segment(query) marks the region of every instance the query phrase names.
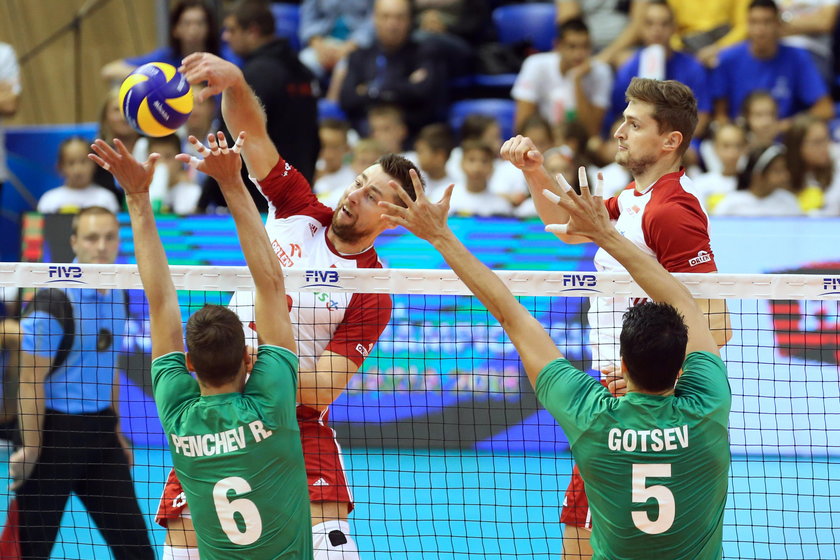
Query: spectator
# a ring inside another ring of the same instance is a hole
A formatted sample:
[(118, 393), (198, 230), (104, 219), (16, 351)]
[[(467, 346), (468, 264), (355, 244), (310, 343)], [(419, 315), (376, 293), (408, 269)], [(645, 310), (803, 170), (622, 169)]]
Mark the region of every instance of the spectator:
[[(273, 143), (291, 165), (298, 169), (311, 184), (314, 178), (316, 162), (320, 150), (317, 123), (317, 84), (313, 74), (300, 60), (286, 40), (275, 36), (275, 19), (267, 3), (262, 0), (239, 0), (224, 19), (223, 37), (234, 53), (244, 59), (242, 70), (246, 81), (265, 107), (268, 134)], [(204, 210), (227, 205), (215, 181), (208, 179), (204, 184), (199, 207)], [(245, 181), (260, 212), (267, 212), (267, 202), (246, 175)], [(248, 174), (243, 166), (243, 176)]]
[[(108, 93), (100, 111), (98, 137), (112, 145), (115, 139), (119, 139), (133, 155), (136, 159), (144, 161), (148, 154), (148, 139), (140, 135), (126, 120), (119, 103), (119, 90), (113, 87)], [(112, 192), (117, 198), (121, 206), (125, 199), (124, 192), (116, 183), (113, 175), (98, 166), (94, 166), (93, 182)]]
[(789, 119), (797, 113), (806, 111), (813, 115), (827, 120), (833, 117), (834, 110), (827, 88), (807, 51), (780, 43), (781, 23), (777, 6), (773, 0), (752, 0), (748, 13), (748, 40), (720, 52), (720, 65), (712, 72), (712, 89), (715, 106), (715, 118), (721, 121), (735, 118), (746, 97), (753, 91), (760, 89), (768, 90), (778, 104), (783, 130), (790, 125)]
[(674, 12), (677, 29), (677, 33), (672, 40), (672, 47), (695, 55), (705, 65), (711, 68), (716, 66), (720, 50), (743, 40), (747, 35), (747, 13), (750, 0), (668, 0), (669, 4)]
[(320, 197), (328, 196), (336, 191), (342, 194), (347, 187), (352, 184), (357, 175), (346, 160), (350, 153), (350, 147), (348, 141), (349, 124), (345, 121), (334, 119), (323, 119), (319, 125), (319, 131), (321, 150), (316, 173), (317, 178), (312, 190)]
[(2, 118), (12, 116), (17, 112), (21, 89), (18, 63), (13, 48), (5, 43), (0, 43), (0, 200), (2, 200), (3, 185), (7, 179), (8, 173), (6, 166), (5, 133)]
[(739, 174), (737, 190), (726, 194), (715, 209), (714, 215), (745, 216), (782, 216), (801, 215), (802, 213), (796, 198), (790, 191), (791, 176), (786, 163), (784, 146), (772, 145), (769, 147), (752, 152), (743, 171)]
[[(56, 540), (64, 510), (72, 491), (81, 500), (116, 559), (155, 559), (147, 527), (136, 496), (131, 475), (131, 446), (121, 432), (115, 386), (118, 381), (117, 360), (123, 347), (127, 315), (124, 291), (75, 288), (39, 290), (21, 320), (22, 339), (20, 361), (19, 416), (21, 444), (9, 459), (9, 472), (16, 495), (8, 510), (17, 514), (7, 520), (0, 557), (48, 558)], [(100, 207), (90, 207), (81, 211), (73, 220), (71, 243), (77, 262), (85, 264), (114, 264), (119, 245), (119, 224), (112, 212)], [(9, 544), (19, 546), (19, 556), (9, 554)]]
[(554, 131), (550, 123), (540, 115), (535, 113), (522, 122), (518, 130), (518, 134), (530, 137), (536, 145), (538, 150), (543, 153), (551, 148), (555, 146), (554, 135)]
[(404, 113), (410, 133), (415, 133), (419, 128), (440, 118), (446, 105), (445, 74), (442, 63), (437, 60), (432, 52), (410, 38), (411, 22), (411, 4), (409, 0), (375, 0), (374, 9), (375, 43), (370, 47), (357, 49), (347, 57), (346, 74), (335, 88), (339, 91), (339, 99), (341, 107), (350, 119), (352, 125), (359, 130), (371, 106), (384, 103), (398, 106)]
[(454, 140), (453, 135), (449, 127), (442, 123), (435, 123), (422, 128), (415, 142), (415, 151), (418, 165), (425, 179), (427, 196), (430, 200), (438, 201), (443, 194), (446, 188), (455, 181), (447, 172), (446, 164), (450, 157), (454, 147)]
[(87, 157), (90, 152), (90, 142), (79, 137), (72, 137), (63, 141), (59, 146), (58, 161), (57, 167), (65, 182), (62, 186), (49, 190), (40, 197), (37, 206), (37, 211), (44, 214), (57, 213), (78, 213), (81, 209), (93, 206), (105, 208), (111, 212), (119, 212), (119, 202), (113, 193), (93, 182), (95, 164)]
[(747, 135), (748, 144), (750, 150), (767, 147), (777, 142), (782, 131), (778, 118), (778, 104), (771, 94), (764, 90), (758, 90), (751, 92), (744, 101), (740, 118), (743, 122)]
[(450, 200), (450, 213), (455, 214), (480, 216), (503, 215), (512, 215), (512, 208), (510, 204), (505, 198), (490, 191), (489, 182), (493, 173), (495, 156), (499, 152), (479, 140), (467, 140), (461, 144), (462, 159), (461, 164), (464, 180), (456, 184)]
[(597, 55), (596, 59), (615, 67), (620, 66), (628, 55), (628, 51), (637, 43), (642, 23), (642, 10), (646, 0), (555, 0), (557, 20), (561, 26), (571, 20), (578, 18), (582, 19), (592, 32), (592, 44)]
[(695, 137), (700, 137), (708, 124), (712, 109), (707, 70), (692, 56), (674, 49), (670, 46), (676, 30), (673, 11), (665, 0), (652, 0), (643, 5), (643, 25), (640, 33), (644, 47), (636, 52), (617, 72), (613, 86), (609, 113), (605, 123), (612, 123), (618, 118), (625, 104), (625, 92), (633, 77), (645, 77), (663, 80), (677, 80), (689, 86), (697, 99), (699, 119)]
[(203, 51), (219, 55), (220, 50), (219, 31), (214, 11), (205, 0), (179, 0), (172, 9), (169, 19), (170, 38), (168, 46), (162, 47), (144, 55), (117, 60), (107, 64), (102, 68), (101, 75), (111, 86), (118, 86), (123, 79), (136, 68), (149, 62), (164, 62), (179, 68), (182, 58), (192, 53)]
[(181, 141), (175, 133), (167, 136), (149, 139), (149, 149), (151, 153), (158, 153), (160, 157), (155, 168), (153, 179), (149, 188), (149, 193), (153, 208), (157, 211), (182, 215), (195, 214), (201, 193), (201, 186), (190, 180), (183, 164), (174, 157), (182, 152)]
[(307, 45), (300, 52), (299, 58), (322, 82), (327, 81), (337, 63), (351, 52), (360, 47), (369, 47), (373, 42), (372, 0), (304, 0), (301, 4), (299, 33), (302, 45)]
[(417, 29), (414, 35), (417, 40), (433, 49), (446, 63), (448, 77), (457, 77), (469, 72), (475, 57), (477, 49), (487, 39), (488, 31), (491, 27), (491, 11), (486, 0), (414, 0), (415, 19), (417, 23)]
[(840, 170), (837, 165), (840, 160), (840, 148), (831, 142), (827, 123), (809, 115), (801, 115), (794, 119), (793, 124), (784, 136), (784, 144), (787, 149), (786, 155), (791, 177), (791, 189), (796, 195), (802, 210), (806, 213), (840, 215)]
[(832, 42), (831, 35), (835, 28), (840, 2), (836, 0), (779, 0), (781, 11), (783, 44), (803, 48), (809, 51), (814, 59), (816, 65), (827, 84), (832, 80)]
[(370, 108), (368, 112), (367, 125), (369, 136), (374, 139), (382, 146), (386, 153), (391, 153), (404, 155), (405, 145), (409, 135), (409, 131), (402, 111), (397, 105), (377, 105)]
[(735, 191), (737, 187), (738, 171), (747, 152), (747, 139), (744, 129), (731, 123), (727, 123), (718, 127), (714, 134), (713, 147), (717, 160), (720, 164), (720, 170), (707, 172), (696, 177), (693, 182), (698, 196), (709, 213), (713, 212), (716, 206), (726, 194)]
[[(512, 164), (499, 158), (499, 151), (502, 144), (501, 129), (497, 120), (494, 116), (476, 113), (468, 115), (463, 121), (460, 131), (460, 140), (462, 144), (470, 140), (478, 140), (491, 148), (494, 154), (493, 171), (490, 181), (490, 191), (496, 194), (501, 195), (510, 200), (518, 196), (520, 201), (524, 200), (527, 196), (528, 188), (519, 170)], [(456, 184), (465, 182), (462, 164), (463, 156), (460, 146), (454, 148), (447, 163), (447, 172)]]
[(516, 101), (516, 113), (515, 122), (517, 130), (525, 120), (537, 112), (554, 125), (569, 120), (581, 120), (590, 135), (596, 134), (599, 130), (609, 103), (612, 81), (611, 70), (607, 64), (591, 58), (591, 48), (588, 28), (582, 19), (570, 19), (559, 26), (553, 52), (534, 54), (526, 59), (510, 94)]

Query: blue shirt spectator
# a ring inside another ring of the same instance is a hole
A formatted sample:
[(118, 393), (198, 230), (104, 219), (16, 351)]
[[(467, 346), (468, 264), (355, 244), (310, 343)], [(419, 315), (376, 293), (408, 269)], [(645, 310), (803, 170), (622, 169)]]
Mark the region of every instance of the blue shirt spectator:
[(782, 45), (780, 41), (782, 27), (777, 6), (772, 0), (753, 0), (749, 7), (747, 25), (748, 39), (721, 52), (718, 66), (712, 73), (712, 93), (715, 105), (715, 117), (719, 120), (732, 120), (738, 115), (747, 96), (755, 90), (767, 90), (777, 102), (780, 118), (787, 119), (798, 113), (807, 111), (817, 117), (828, 120), (833, 117), (834, 112), (827, 86), (822, 79), (809, 52), (803, 49)]

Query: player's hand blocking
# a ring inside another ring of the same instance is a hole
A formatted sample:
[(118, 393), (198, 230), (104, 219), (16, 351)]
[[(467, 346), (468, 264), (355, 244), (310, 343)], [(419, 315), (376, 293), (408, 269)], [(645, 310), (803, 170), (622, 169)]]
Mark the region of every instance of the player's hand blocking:
[(523, 171), (529, 171), (536, 170), (542, 167), (544, 159), (542, 154), (537, 149), (533, 141), (527, 137), (518, 135), (505, 141), (500, 150), (500, 158), (510, 162)]
[(129, 195), (148, 193), (153, 176), (155, 165), (160, 156), (156, 153), (152, 153), (144, 163), (138, 162), (127, 148), (119, 139), (114, 139), (114, 149), (101, 139), (97, 139), (91, 147), (95, 153), (87, 156), (92, 160), (106, 170), (111, 172), (118, 183), (125, 191)]
[(389, 181), (389, 187), (405, 206), (401, 206), (385, 201), (380, 201), (379, 206), (383, 208), (382, 218), (392, 224), (403, 226), (420, 238), (433, 243), (434, 239), (448, 230), (447, 219), (454, 184), (450, 184), (439, 201), (435, 204), (427, 198), (420, 180), (416, 172), (413, 169), (409, 171), (416, 194), (416, 200), (412, 200), (406, 191), (394, 181)]
[(183, 59), (181, 65), (178, 69), (186, 78), (190, 84), (196, 84), (207, 81), (207, 87), (196, 94), (196, 100), (199, 104), (212, 95), (216, 95), (238, 82), (244, 82), (243, 74), (237, 66), (221, 58), (207, 52), (200, 52), (191, 54)]
[(553, 233), (580, 236), (586, 237), (596, 242), (614, 229), (603, 201), (603, 175), (598, 173), (595, 189), (591, 193), (584, 167), (580, 167), (579, 172), (580, 196), (576, 193), (562, 175), (558, 175), (557, 179), (563, 191), (563, 195), (558, 195), (548, 190), (543, 190), (543, 195), (550, 201), (565, 209), (570, 215), (569, 221), (564, 224), (551, 224), (546, 226), (545, 230)]
[(239, 133), (238, 137), (233, 147), (229, 147), (224, 133), (220, 131), (215, 134), (208, 134), (206, 147), (193, 136), (190, 136), (188, 140), (202, 159), (186, 154), (180, 154), (176, 155), (177, 160), (190, 165), (199, 171), (208, 175), (216, 180), (222, 190), (234, 184), (238, 185), (241, 180), (241, 169), (242, 163), (240, 152), (247, 136), (244, 131)]

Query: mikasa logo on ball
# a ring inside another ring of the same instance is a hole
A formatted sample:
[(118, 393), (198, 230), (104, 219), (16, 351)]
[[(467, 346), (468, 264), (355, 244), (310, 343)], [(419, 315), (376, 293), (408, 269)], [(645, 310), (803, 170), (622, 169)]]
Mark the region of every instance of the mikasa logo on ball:
[(162, 115), (164, 119), (169, 119), (170, 117), (169, 113), (166, 110), (163, 104), (159, 101), (155, 100), (152, 104), (158, 112)]

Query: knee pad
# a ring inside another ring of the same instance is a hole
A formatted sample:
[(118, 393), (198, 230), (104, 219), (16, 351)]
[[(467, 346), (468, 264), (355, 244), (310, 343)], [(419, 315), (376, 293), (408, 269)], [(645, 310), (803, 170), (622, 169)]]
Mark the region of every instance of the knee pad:
[(357, 546), (349, 534), (349, 522), (332, 519), (312, 527), (314, 560), (360, 560)]

